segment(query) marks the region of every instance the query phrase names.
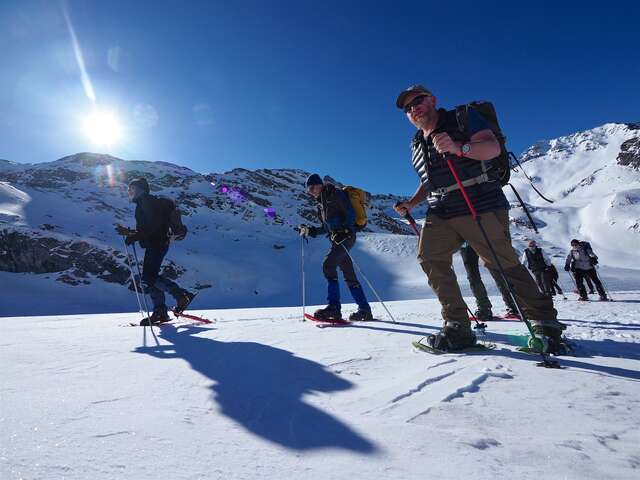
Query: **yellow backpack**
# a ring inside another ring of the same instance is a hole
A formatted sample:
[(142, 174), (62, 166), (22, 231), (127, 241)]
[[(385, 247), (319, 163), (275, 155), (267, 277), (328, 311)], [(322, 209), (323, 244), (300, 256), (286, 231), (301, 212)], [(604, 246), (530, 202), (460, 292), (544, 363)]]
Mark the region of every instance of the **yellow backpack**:
[(359, 188), (351, 186), (346, 186), (342, 188), (347, 194), (355, 211), (356, 221), (355, 221), (357, 230), (361, 230), (365, 228), (367, 224), (367, 216), (366, 209), (368, 205), (368, 196), (366, 192)]

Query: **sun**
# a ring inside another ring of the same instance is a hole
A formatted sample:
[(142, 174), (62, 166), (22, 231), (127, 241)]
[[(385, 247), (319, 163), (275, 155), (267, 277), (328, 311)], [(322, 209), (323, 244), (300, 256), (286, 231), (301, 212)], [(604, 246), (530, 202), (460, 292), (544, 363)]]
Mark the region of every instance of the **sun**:
[(120, 123), (115, 115), (110, 112), (93, 112), (84, 119), (84, 131), (92, 143), (101, 146), (111, 146), (117, 143), (122, 138), (122, 129)]

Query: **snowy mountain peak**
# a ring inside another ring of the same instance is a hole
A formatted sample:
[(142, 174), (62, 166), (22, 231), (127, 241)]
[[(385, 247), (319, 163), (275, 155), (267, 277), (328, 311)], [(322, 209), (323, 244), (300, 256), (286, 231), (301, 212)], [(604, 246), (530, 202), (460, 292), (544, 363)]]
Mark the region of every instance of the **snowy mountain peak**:
[(530, 187), (527, 180), (521, 175), (512, 175), (512, 182), (533, 210), (536, 220), (546, 227), (541, 230), (541, 241), (568, 248), (568, 238), (578, 238), (590, 241), (599, 252), (602, 261), (620, 267), (628, 267), (640, 264), (637, 249), (640, 239), (640, 123), (609, 123), (599, 127), (554, 139), (536, 143), (522, 154), (521, 161), (524, 169), (533, 179), (536, 187), (555, 203), (550, 204), (541, 199)]
[(605, 149), (612, 144), (618, 146), (626, 141), (636, 139), (640, 136), (640, 124), (636, 123), (607, 123), (602, 126), (549, 140), (545, 140), (537, 142), (522, 153), (520, 157), (521, 163), (546, 155), (574, 155), (580, 153)]

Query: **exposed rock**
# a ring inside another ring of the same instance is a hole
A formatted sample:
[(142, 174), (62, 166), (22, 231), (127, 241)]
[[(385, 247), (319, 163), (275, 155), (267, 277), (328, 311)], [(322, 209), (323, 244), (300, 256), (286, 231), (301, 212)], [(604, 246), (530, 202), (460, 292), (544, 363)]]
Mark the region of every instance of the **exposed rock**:
[(0, 230), (0, 270), (10, 272), (48, 273), (65, 272), (64, 276), (57, 279), (71, 284), (71, 277), (77, 281), (81, 278), (86, 278), (90, 275), (108, 282), (124, 284), (129, 276), (129, 270), (117, 260), (112, 249), (102, 250), (96, 246), (83, 241), (65, 240), (8, 230)]
[(627, 166), (640, 171), (640, 136), (632, 138), (622, 143), (617, 159), (617, 163), (623, 166)]

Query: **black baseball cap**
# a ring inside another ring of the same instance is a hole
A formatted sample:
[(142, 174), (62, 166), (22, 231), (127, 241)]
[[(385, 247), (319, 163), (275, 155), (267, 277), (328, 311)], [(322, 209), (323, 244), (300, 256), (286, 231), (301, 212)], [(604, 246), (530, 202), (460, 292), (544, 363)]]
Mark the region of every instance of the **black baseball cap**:
[(431, 96), (433, 96), (432, 92), (422, 85), (417, 84), (409, 87), (401, 92), (397, 98), (396, 103), (397, 108), (403, 109), (406, 97), (412, 93), (416, 93)]

